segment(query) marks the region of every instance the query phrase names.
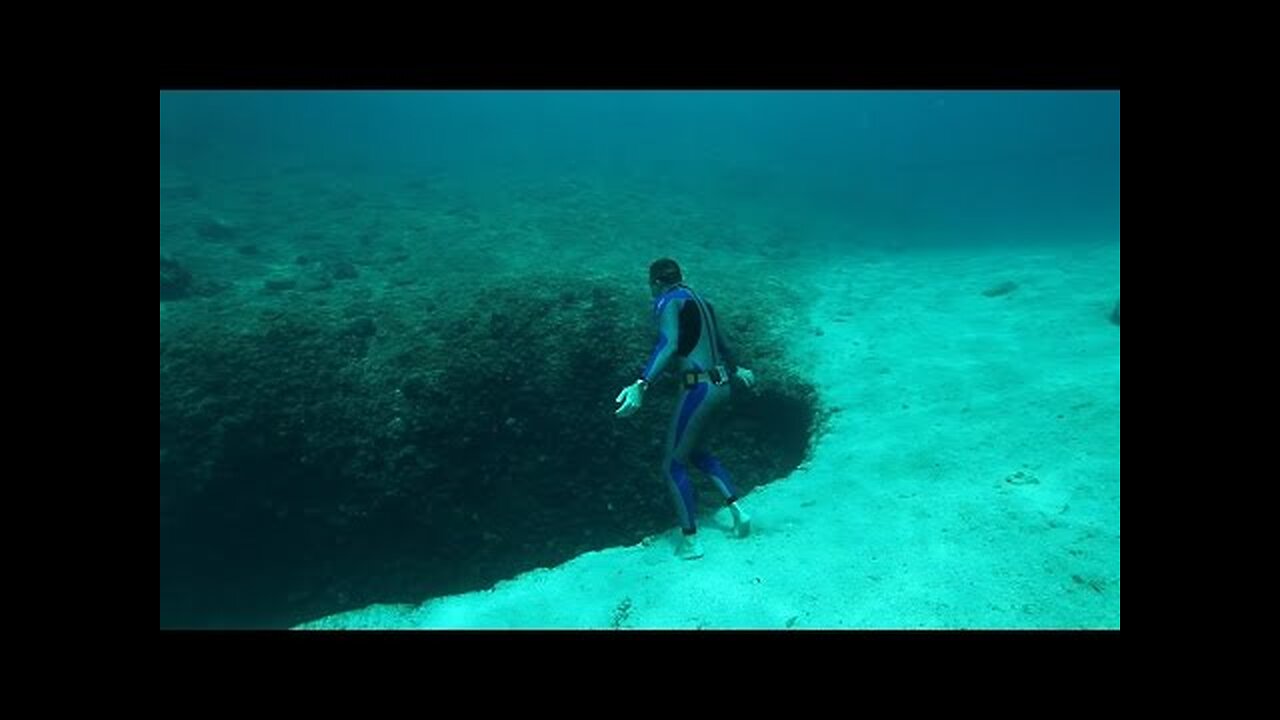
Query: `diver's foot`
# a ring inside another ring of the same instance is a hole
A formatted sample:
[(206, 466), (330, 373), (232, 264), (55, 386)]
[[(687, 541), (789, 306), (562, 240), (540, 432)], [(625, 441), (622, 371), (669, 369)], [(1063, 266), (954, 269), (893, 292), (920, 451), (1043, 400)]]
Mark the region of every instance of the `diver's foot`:
[(680, 540), (676, 553), (681, 559), (689, 560), (696, 559), (703, 557), (704, 551), (700, 542), (696, 535), (683, 535)]
[(750, 535), (751, 529), (751, 517), (736, 503), (729, 505), (733, 518), (735, 534), (740, 538), (744, 538)]

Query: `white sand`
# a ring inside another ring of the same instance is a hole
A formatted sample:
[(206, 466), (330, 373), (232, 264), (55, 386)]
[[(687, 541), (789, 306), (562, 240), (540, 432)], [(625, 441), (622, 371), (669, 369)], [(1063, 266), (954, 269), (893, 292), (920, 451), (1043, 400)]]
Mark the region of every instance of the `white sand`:
[[(555, 568), (529, 572), (486, 591), (431, 600), (420, 606), (375, 606), (307, 623), (306, 628), (985, 628), (1119, 628), (1120, 618), (1120, 330), (1106, 320), (1119, 292), (1119, 246), (1117, 240), (1086, 248), (914, 253), (834, 260), (807, 280), (822, 290), (810, 327), (797, 329), (795, 362), (809, 372), (829, 405), (841, 407), (808, 463), (789, 477), (752, 492), (743, 502), (755, 519), (751, 538), (730, 538), (727, 511), (703, 520), (704, 558), (689, 562), (674, 558), (675, 531), (637, 546), (590, 553)], [(987, 298), (982, 291), (1007, 279), (1019, 285), (1011, 294)]]

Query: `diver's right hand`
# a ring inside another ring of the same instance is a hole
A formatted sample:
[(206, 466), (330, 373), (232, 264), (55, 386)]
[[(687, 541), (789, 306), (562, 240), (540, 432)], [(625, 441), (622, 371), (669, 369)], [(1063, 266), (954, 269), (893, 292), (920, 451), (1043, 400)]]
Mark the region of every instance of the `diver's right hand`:
[(744, 385), (748, 388), (754, 387), (755, 381), (753, 372), (747, 368), (739, 367), (736, 371), (735, 375), (743, 381)]

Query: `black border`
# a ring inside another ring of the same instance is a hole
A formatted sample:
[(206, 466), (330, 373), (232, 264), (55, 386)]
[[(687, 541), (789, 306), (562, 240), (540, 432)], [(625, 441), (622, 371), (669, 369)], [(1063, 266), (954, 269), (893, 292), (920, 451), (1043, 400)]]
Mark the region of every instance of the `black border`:
[(730, 689), (733, 696), (754, 704), (764, 695), (793, 696), (797, 694), (856, 691), (869, 702), (889, 688), (867, 682), (881, 676), (925, 694), (916, 699), (952, 701), (954, 696), (933, 697), (929, 689), (937, 681), (964, 682), (968, 692), (979, 691), (990, 701), (1010, 700), (1035, 685), (1053, 689), (1062, 703), (1081, 692), (1099, 697), (1124, 679), (1119, 630), (935, 631), (732, 631), (728, 630), (468, 631), (161, 631), (161, 654), (166, 668), (181, 669), (183, 677), (203, 677), (206, 682), (295, 676), (297, 682), (313, 682), (317, 675), (331, 675), (345, 683), (356, 683), (364, 675), (386, 688), (398, 687), (400, 675), (437, 690), (465, 690), (461, 685), (442, 685), (442, 678), (455, 673), (465, 685), (478, 684), (481, 691), (493, 681), (529, 681), (542, 676), (560, 679), (546, 688), (556, 696), (581, 692), (583, 678), (595, 675), (614, 679), (601, 689), (643, 699), (664, 685), (663, 694)]
[(932, 60), (925, 57), (868, 60), (836, 59), (823, 61), (697, 60), (686, 62), (641, 63), (609, 61), (588, 62), (476, 60), (429, 62), (413, 60), (270, 58), (256, 60), (218, 56), (204, 61), (183, 55), (167, 59), (160, 66), (161, 90), (261, 89), (586, 90), (893, 90), (1022, 90), (1119, 90), (1120, 64), (1100, 55), (1032, 59), (1015, 53), (995, 60), (967, 59)]

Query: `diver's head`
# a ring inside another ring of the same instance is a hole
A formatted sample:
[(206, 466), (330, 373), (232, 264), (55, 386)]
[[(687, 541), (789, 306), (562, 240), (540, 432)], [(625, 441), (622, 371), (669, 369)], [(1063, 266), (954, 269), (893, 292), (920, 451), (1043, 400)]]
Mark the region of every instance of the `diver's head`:
[(671, 287), (683, 281), (681, 269), (674, 259), (662, 258), (652, 263), (649, 270), (649, 281), (652, 294), (656, 297)]

